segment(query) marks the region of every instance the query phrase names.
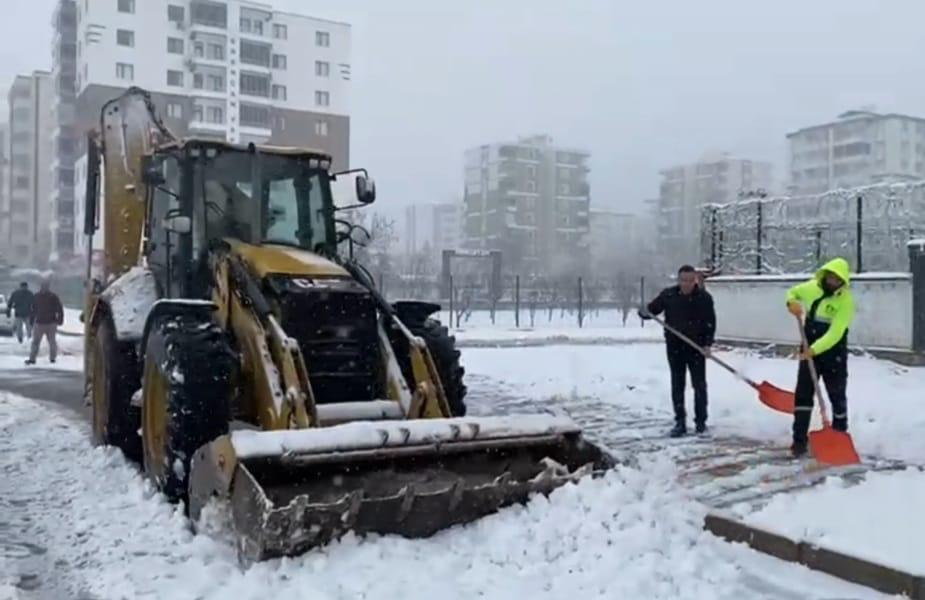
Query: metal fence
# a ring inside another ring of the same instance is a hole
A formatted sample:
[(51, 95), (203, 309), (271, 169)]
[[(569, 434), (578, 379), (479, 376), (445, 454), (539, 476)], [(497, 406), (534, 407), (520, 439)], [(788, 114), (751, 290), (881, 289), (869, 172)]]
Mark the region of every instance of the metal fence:
[(701, 253), (706, 265), (727, 274), (773, 274), (809, 272), (835, 256), (845, 257), (856, 272), (883, 271), (907, 271), (909, 267), (906, 245), (909, 239), (925, 236), (925, 181), (907, 183), (883, 184), (834, 191), (812, 196), (752, 197), (728, 204), (703, 206), (701, 210)]

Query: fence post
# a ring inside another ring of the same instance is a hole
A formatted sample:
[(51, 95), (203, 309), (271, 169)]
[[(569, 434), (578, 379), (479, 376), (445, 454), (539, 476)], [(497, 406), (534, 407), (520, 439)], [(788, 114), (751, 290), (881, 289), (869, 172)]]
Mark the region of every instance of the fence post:
[(759, 275), (762, 273), (763, 265), (762, 254), (763, 234), (763, 203), (759, 198), (757, 201), (757, 216), (756, 239), (756, 274)]
[(520, 306), (520, 276), (516, 274), (515, 279), (515, 328), (519, 328), (520, 324), (519, 314)]
[(818, 228), (815, 233), (815, 261), (817, 267), (821, 265), (822, 257), (822, 231)]
[(863, 258), (862, 254), (863, 242), (862, 240), (863, 236), (862, 232), (863, 230), (863, 196), (859, 194), (857, 197), (857, 208), (856, 221), (856, 248), (857, 272), (860, 273), (863, 271)]
[[(640, 308), (645, 306), (645, 276), (640, 276)], [(645, 324), (645, 320), (640, 318), (641, 325), (644, 329)]]
[(583, 286), (582, 279), (580, 276), (578, 279), (578, 320), (579, 328), (582, 328), (583, 324)]
[[(454, 309), (454, 303), (455, 293), (453, 276), (449, 274), (448, 281), (449, 303), (450, 318), (449, 319), (449, 325), (452, 330), (453, 327), (453, 320), (455, 312)], [(458, 318), (457, 320), (457, 328), (458, 326)]]
[(711, 210), (710, 239), (710, 267), (715, 270), (717, 263), (717, 214), (718, 208), (714, 206)]
[(925, 352), (925, 239), (918, 239), (907, 242), (907, 247), (912, 278), (912, 349), (916, 352)]

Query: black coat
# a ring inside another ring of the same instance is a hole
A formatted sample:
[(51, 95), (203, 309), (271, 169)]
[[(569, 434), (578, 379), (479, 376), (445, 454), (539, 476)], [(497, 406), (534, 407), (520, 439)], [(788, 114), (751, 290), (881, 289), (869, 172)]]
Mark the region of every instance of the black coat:
[[(651, 314), (658, 315), (665, 312), (664, 320), (667, 324), (690, 338), (701, 346), (709, 346), (713, 344), (716, 326), (716, 318), (712, 296), (699, 286), (695, 287), (693, 292), (687, 295), (681, 294), (680, 286), (676, 285), (664, 289), (658, 296), (647, 305), (647, 309)], [(665, 338), (668, 343), (685, 343), (665, 329)]]
[(10, 316), (11, 311), (15, 312), (15, 317), (26, 318), (32, 317), (34, 305), (34, 295), (29, 289), (20, 288), (13, 292), (8, 301), (7, 306), (7, 316)]

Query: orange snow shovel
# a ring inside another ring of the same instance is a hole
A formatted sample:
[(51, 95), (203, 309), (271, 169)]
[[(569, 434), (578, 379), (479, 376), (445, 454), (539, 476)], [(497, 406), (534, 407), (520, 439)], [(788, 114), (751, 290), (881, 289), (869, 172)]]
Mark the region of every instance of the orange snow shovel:
[[(823, 427), (819, 430), (809, 432), (809, 443), (813, 454), (817, 461), (821, 463), (837, 466), (856, 464), (861, 462), (850, 435), (846, 432), (837, 431), (831, 427), (831, 423), (828, 417), (826, 406), (818, 381), (814, 360), (810, 358), (807, 361), (822, 419)], [(801, 317), (797, 316), (803, 351), (809, 348)]]
[(795, 405), (795, 397), (793, 392), (778, 387), (766, 381), (757, 383), (711, 353), (707, 354), (704, 349), (682, 333), (670, 326), (657, 316), (649, 313), (649, 316), (670, 332), (675, 335), (705, 356), (713, 361), (758, 392), (759, 400), (769, 408), (787, 414), (793, 414)]

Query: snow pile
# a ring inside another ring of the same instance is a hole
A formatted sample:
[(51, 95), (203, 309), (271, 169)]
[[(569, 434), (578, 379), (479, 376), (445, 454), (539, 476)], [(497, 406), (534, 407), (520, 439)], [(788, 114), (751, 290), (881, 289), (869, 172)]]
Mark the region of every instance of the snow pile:
[(133, 267), (105, 289), (101, 296), (108, 301), (111, 308), (115, 328), (119, 339), (141, 339), (145, 322), (152, 306), (158, 299), (157, 285), (153, 273), (148, 269), (141, 267)]
[(925, 533), (925, 524), (921, 517), (921, 508), (925, 503), (925, 474), (917, 467), (896, 472), (870, 472), (855, 486), (839, 478), (830, 478), (822, 485), (798, 494), (776, 496), (759, 511), (749, 514), (745, 507), (737, 507), (747, 523), (797, 539), (919, 575), (925, 575), (925, 556), (920, 549)]
[[(349, 538), (294, 559), (269, 561), (241, 571), (227, 536), (193, 535), (180, 511), (165, 503), (113, 449), (89, 449), (87, 426), (49, 407), (20, 397), (0, 395), (0, 485), (9, 504), (3, 518), (23, 523), (29, 539), (41, 541), (45, 549), (31, 563), (4, 565), (37, 574), (40, 591), (51, 597), (211, 599), (306, 598), (534, 598), (596, 597), (607, 598), (772, 598), (807, 590), (858, 597), (858, 589), (719, 541), (701, 530), (703, 507), (690, 501), (674, 482), (675, 469), (664, 456), (642, 465), (641, 469), (620, 468), (605, 477), (561, 488), (551, 495), (421, 541), (392, 537)], [(0, 581), (16, 580), (14, 573), (0, 573)]]

